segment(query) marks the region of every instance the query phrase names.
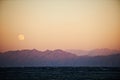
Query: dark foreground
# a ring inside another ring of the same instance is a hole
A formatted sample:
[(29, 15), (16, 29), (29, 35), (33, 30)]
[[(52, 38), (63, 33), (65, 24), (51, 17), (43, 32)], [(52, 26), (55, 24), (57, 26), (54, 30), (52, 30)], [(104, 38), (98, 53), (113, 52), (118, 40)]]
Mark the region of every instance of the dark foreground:
[(120, 68), (115, 68), (99, 67), (22, 67), (20, 68), (0, 68), (0, 80), (120, 80)]

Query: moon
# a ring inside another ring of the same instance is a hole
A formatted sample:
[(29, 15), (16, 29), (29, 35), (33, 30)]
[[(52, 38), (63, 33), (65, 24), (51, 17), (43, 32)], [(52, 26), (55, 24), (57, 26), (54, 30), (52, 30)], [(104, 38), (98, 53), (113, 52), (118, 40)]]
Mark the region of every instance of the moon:
[(19, 34), (18, 37), (19, 40), (24, 40), (24, 35), (23, 34)]

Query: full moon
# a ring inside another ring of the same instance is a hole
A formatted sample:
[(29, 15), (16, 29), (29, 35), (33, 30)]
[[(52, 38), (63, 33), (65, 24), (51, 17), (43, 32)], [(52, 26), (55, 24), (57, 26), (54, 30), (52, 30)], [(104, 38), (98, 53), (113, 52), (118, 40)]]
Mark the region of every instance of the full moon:
[(24, 35), (23, 34), (19, 34), (18, 37), (19, 40), (24, 40)]

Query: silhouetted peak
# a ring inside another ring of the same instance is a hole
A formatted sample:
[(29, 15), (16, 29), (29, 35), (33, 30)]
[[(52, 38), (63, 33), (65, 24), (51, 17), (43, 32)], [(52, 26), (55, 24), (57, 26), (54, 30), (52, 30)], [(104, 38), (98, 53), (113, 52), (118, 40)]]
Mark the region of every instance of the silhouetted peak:
[(45, 53), (51, 53), (53, 51), (46, 49), (48, 50), (42, 51)]
[(32, 51), (39, 51), (36, 49), (32, 49)]
[(57, 49), (52, 52), (61, 53), (62, 53), (66, 52), (60, 49)]

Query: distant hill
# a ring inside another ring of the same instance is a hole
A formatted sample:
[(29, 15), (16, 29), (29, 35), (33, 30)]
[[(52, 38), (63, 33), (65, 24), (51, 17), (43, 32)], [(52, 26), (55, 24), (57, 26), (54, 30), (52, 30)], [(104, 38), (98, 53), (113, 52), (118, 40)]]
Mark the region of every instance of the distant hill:
[(120, 67), (120, 53), (113, 54), (109, 55), (99, 56), (92, 56), (86, 55), (82, 56), (78, 56), (69, 52), (64, 51), (59, 49), (55, 50), (51, 51), (53, 50), (39, 51), (35, 49), (31, 50), (23, 50), (11, 51), (5, 52), (0, 54), (0, 67), (28, 67), (37, 66), (35, 67), (42, 66), (97, 66), (114, 67)]
[(103, 49), (99, 49), (87, 50), (74, 50), (76, 49), (66, 50), (66, 51), (77, 55), (80, 56), (86, 55), (93, 56), (99, 56), (97, 55), (101, 56), (105, 55), (103, 56), (108, 55), (119, 53), (120, 53), (120, 49), (114, 49), (102, 48)]

